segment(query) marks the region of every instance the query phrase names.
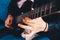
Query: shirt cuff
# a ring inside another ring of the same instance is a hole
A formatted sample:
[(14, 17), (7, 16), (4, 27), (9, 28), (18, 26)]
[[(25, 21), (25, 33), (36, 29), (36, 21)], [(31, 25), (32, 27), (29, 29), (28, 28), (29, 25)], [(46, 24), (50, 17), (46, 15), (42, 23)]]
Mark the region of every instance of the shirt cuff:
[(50, 32), (54, 32), (59, 31), (60, 27), (60, 23), (48, 23), (48, 31)]

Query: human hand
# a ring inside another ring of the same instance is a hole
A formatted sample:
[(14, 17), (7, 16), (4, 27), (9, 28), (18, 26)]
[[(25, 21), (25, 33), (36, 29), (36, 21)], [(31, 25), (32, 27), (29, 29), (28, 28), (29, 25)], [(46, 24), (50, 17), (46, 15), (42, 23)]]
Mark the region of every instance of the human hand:
[[(44, 31), (45, 28), (46, 26), (46, 22), (43, 21), (43, 19), (40, 17), (35, 19), (31, 19), (27, 17), (25, 19), (23, 19), (23, 22), (26, 24), (27, 24), (27, 25), (23, 25), (23, 24), (18, 24), (18, 26), (26, 30), (30, 30), (30, 33), (29, 34), (24, 34), (24, 33), (22, 33), (22, 37), (24, 37), (25, 39), (30, 39), (32, 37), (32, 35), (35, 35), (37, 33), (42, 31)], [(27, 26), (28, 25), (28, 26)], [(47, 25), (48, 26), (48, 25)], [(47, 30), (46, 31), (47, 31)]]
[(5, 27), (10, 28), (12, 23), (13, 17), (10, 15), (8, 15), (7, 19), (5, 21)]

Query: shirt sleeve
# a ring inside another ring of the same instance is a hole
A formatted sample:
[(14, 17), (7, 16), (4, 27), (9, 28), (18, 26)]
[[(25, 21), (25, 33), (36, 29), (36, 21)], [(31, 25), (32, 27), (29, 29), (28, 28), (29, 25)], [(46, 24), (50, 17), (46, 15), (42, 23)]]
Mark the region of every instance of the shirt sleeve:
[(13, 16), (14, 16), (14, 15), (16, 11), (16, 1), (12, 0), (11, 1), (8, 7), (8, 16), (9, 14)]
[(49, 23), (48, 26), (49, 32), (60, 32), (60, 23)]

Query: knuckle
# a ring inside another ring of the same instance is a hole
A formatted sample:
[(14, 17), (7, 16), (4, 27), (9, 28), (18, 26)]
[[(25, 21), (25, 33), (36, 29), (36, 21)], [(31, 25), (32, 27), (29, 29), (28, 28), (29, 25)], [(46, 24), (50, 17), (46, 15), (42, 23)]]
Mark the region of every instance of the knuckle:
[(4, 26), (7, 27), (7, 25)]

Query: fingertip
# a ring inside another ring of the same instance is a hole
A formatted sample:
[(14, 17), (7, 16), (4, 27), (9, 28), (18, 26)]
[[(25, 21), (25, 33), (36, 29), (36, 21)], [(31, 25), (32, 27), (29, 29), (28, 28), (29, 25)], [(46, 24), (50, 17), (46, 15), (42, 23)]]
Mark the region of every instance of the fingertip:
[(25, 22), (24, 18), (23, 21), (24, 22)]
[(5, 26), (6, 28), (10, 28), (10, 26), (6, 25)]
[(18, 24), (19, 28), (22, 24)]
[(20, 26), (20, 24), (17, 25)]

